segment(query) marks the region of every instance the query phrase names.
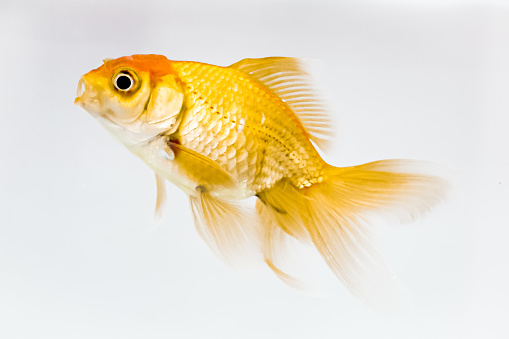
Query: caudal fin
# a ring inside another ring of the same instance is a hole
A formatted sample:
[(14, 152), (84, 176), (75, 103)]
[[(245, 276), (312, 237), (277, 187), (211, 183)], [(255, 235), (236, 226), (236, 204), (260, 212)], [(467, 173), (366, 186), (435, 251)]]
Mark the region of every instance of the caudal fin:
[[(339, 168), (330, 166), (323, 181), (308, 188), (298, 189), (283, 181), (271, 189), (258, 195), (267, 208), (273, 210), (273, 221), (289, 234), (303, 240), (310, 239), (333, 272), (353, 294), (376, 309), (387, 311), (398, 307), (400, 294), (392, 273), (373, 243), (372, 221), (378, 216), (382, 216), (392, 222), (408, 222), (424, 213), (443, 198), (447, 187), (446, 181), (436, 175), (423, 163), (405, 160), (384, 160), (353, 167)], [(274, 248), (265, 251), (266, 261), (273, 263)], [(271, 268), (281, 277), (286, 278), (277, 267)], [(274, 247), (274, 243), (266, 239), (266, 243)], [(266, 232), (266, 238), (270, 237), (273, 232)], [(268, 213), (263, 218), (268, 219)]]

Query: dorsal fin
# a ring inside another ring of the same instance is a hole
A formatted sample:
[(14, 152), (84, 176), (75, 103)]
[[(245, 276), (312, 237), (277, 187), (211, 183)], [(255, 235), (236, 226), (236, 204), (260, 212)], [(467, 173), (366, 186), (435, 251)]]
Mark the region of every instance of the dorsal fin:
[(284, 57), (269, 57), (257, 59), (245, 59), (229, 66), (247, 74), (261, 83), (285, 102), (296, 115), (299, 119), (308, 134), (309, 139), (314, 142), (323, 150), (327, 149), (328, 144), (333, 134), (331, 119), (329, 118), (322, 102), (313, 88), (310, 75), (302, 68), (302, 61), (296, 58)]

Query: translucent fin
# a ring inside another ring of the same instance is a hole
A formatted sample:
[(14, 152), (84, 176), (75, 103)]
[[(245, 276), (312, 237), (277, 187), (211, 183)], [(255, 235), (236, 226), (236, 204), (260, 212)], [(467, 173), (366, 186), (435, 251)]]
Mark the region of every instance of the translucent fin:
[(309, 133), (308, 137), (322, 149), (326, 150), (333, 133), (331, 121), (325, 109), (322, 101), (313, 88), (311, 78), (307, 72), (302, 68), (302, 61), (296, 58), (280, 57), (270, 57), (258, 59), (244, 59), (230, 66), (243, 72), (260, 82), (285, 102), (289, 106), (299, 119), (305, 129)]
[(195, 225), (199, 234), (211, 249), (222, 259), (231, 266), (238, 268), (254, 253), (259, 251), (257, 230), (258, 224), (258, 219), (255, 213), (250, 209), (235, 202), (213, 198), (206, 192), (202, 192), (195, 196), (190, 197), (191, 208), (194, 216)]
[(162, 214), (162, 207), (166, 200), (166, 193), (165, 178), (157, 174), (155, 174), (156, 184), (157, 193), (156, 200), (155, 210), (154, 214), (156, 218), (160, 218)]
[(277, 219), (278, 212), (271, 207), (267, 205), (260, 200), (257, 200), (256, 205), (256, 210), (260, 219), (261, 224), (263, 228), (262, 233), (262, 244), (264, 259), (265, 262), (278, 278), (291, 287), (301, 290), (307, 290), (307, 286), (299, 280), (285, 272), (280, 268), (281, 264), (280, 261), (286, 254), (286, 238), (288, 236), (279, 225)]
[(347, 209), (351, 212), (364, 212), (368, 215), (373, 212), (377, 215), (381, 215), (393, 222), (400, 223), (410, 222), (428, 211), (445, 197), (450, 187), (449, 181), (445, 179), (448, 175), (444, 169), (428, 162), (396, 159), (397, 160), (384, 160), (351, 167), (340, 168), (330, 167), (329, 179), (322, 190), (326, 190), (328, 194), (336, 196), (338, 200), (336, 206)]
[(302, 195), (302, 191), (298, 189), (287, 181), (284, 179), (277, 183), (270, 189), (259, 193), (258, 196), (261, 202), (268, 207), (271, 212), (267, 217), (274, 219), (276, 224), (289, 235), (303, 242), (309, 241), (309, 236), (299, 214), (299, 209), (306, 208), (306, 200), (304, 195)]
[(235, 179), (212, 160), (196, 152), (186, 148), (179, 144), (171, 142), (167, 142), (173, 153), (175, 160), (188, 176), (196, 182), (203, 183), (203, 189), (206, 191), (215, 190), (219, 191), (225, 189), (231, 189), (237, 186), (237, 183)]
[[(404, 294), (381, 253), (376, 248), (376, 232), (370, 225), (381, 216), (396, 223), (409, 221), (425, 212), (442, 199), (447, 188), (447, 182), (442, 179), (425, 163), (401, 160), (386, 160), (345, 168), (328, 167), (323, 182), (304, 189), (298, 189), (283, 180), (270, 189), (259, 194), (260, 199), (273, 214), (269, 217), (261, 215), (265, 227), (269, 227), (267, 219), (272, 218), (287, 233), (301, 240), (310, 239), (328, 265), (338, 278), (353, 294), (378, 311), (385, 313), (393, 313), (405, 304)], [(269, 265), (283, 281), (289, 280), (273, 262), (271, 258), (275, 256), (280, 236), (270, 228), (265, 235), (276, 239), (266, 239), (264, 254), (270, 261)]]
[(447, 186), (445, 181), (436, 176), (424, 174), (411, 174), (422, 167), (422, 163), (400, 160), (387, 160), (346, 168), (330, 168), (327, 179), (322, 182), (309, 188), (305, 192), (308, 208), (299, 212), (314, 244), (331, 269), (352, 293), (377, 310), (389, 313), (396, 311), (403, 306), (402, 292), (384, 259), (373, 244), (373, 231), (370, 224), (372, 216), (382, 215), (396, 221), (409, 221), (427, 211), (443, 198)]

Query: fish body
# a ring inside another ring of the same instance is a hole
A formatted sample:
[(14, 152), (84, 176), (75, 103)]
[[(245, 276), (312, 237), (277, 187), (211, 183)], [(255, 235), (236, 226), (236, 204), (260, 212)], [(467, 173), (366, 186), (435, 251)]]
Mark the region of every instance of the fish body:
[[(228, 260), (260, 233), (263, 256), (266, 263), (283, 281), (294, 285), (294, 279), (278, 267), (280, 245), (288, 235), (304, 242), (312, 242), (336, 275), (355, 295), (372, 305), (390, 304), (393, 297), (392, 276), (370, 242), (369, 215), (378, 214), (393, 216), (402, 221), (410, 220), (425, 211), (442, 198), (446, 184), (440, 177), (419, 171), (415, 162), (400, 160), (385, 160), (357, 166), (340, 168), (329, 165), (320, 156), (314, 145), (324, 148), (332, 132), (329, 118), (299, 59), (278, 57), (257, 59), (245, 59), (227, 67), (184, 61), (172, 61), (157, 55), (136, 55), (108, 61), (81, 77), (76, 102), (98, 119), (114, 137), (140, 158), (157, 174), (159, 191), (165, 179), (172, 182), (189, 195), (196, 226), (201, 236), (217, 254)], [(248, 211), (235, 202), (252, 196), (258, 196), (256, 211)]]
[[(186, 148), (207, 157), (232, 176), (238, 184), (234, 189), (217, 191), (211, 188), (209, 192), (214, 195), (232, 198), (244, 198), (254, 195), (270, 187), (283, 178), (287, 178), (298, 187), (308, 186), (323, 179), (325, 163), (321, 158), (311, 142), (308, 134), (290, 107), (269, 88), (255, 78), (245, 74), (236, 67), (223, 67), (194, 62), (171, 61), (154, 56), (148, 56), (144, 62), (161, 63), (168, 68), (159, 74), (153, 71), (146, 75), (141, 71), (140, 79), (162, 75), (160, 82), (171, 82), (175, 88), (183, 97), (178, 117), (179, 123), (175, 130), (166, 130), (158, 137), (142, 140), (144, 135), (139, 121), (128, 127), (129, 133), (118, 132), (119, 126), (99, 115), (108, 130), (134, 153), (148, 163), (151, 168), (159, 174), (178, 185), (188, 180), (180, 177), (174, 178), (176, 171), (173, 167), (160, 162), (160, 154), (154, 149), (155, 141), (170, 138)], [(94, 77), (102, 72), (107, 72), (105, 78), (117, 68), (130, 69), (133, 58), (123, 58), (114, 61), (115, 65), (106, 65), (85, 75), (83, 80)], [(293, 59), (285, 58), (269, 58), (269, 65), (280, 63), (290, 63), (296, 71), (302, 73)], [(205, 183), (197, 183), (185, 189), (191, 195), (197, 185), (205, 186)], [(142, 89), (142, 101), (148, 101), (149, 93)], [(86, 108), (90, 107), (84, 98), (76, 100)], [(319, 122), (325, 127), (326, 118)], [(310, 101), (308, 105), (316, 105), (316, 102)]]
[(217, 162), (219, 166), (233, 175), (240, 182), (244, 183), (249, 195), (253, 195), (271, 187), (282, 178), (287, 178), (296, 186), (303, 187), (319, 180), (326, 165), (310, 141), (307, 133), (289, 106), (267, 87), (234, 67), (227, 68), (197, 63), (179, 62), (174, 66), (179, 77), (185, 85), (185, 105), (190, 109), (184, 116), (177, 136), (183, 145)]

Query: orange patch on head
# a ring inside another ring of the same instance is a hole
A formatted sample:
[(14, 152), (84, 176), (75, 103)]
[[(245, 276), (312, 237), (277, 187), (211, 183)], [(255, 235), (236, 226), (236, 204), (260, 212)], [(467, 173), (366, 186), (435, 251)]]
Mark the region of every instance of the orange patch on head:
[(125, 67), (130, 68), (138, 72), (145, 72), (149, 73), (152, 79), (156, 79), (166, 75), (174, 73), (171, 61), (164, 56), (160, 55), (148, 54), (150, 55), (138, 55), (126, 56), (111, 60), (106, 61), (103, 65), (94, 70), (93, 70), (88, 73), (105, 73), (105, 75), (110, 74), (119, 67)]

